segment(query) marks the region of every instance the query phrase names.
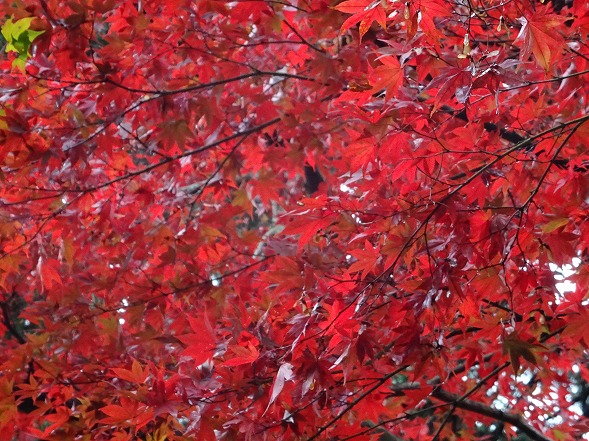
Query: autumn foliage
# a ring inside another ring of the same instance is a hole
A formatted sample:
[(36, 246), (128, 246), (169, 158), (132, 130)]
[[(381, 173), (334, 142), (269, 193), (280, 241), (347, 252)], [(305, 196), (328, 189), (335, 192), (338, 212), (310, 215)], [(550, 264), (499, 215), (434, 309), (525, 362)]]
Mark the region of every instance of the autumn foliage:
[(144, 0), (0, 0), (2, 43), (0, 91), (0, 440), (307, 440), (574, 440), (589, 431), (589, 337), (589, 121), (589, 7), (586, 2), (561, 0), (288, 0), (284, 1)]

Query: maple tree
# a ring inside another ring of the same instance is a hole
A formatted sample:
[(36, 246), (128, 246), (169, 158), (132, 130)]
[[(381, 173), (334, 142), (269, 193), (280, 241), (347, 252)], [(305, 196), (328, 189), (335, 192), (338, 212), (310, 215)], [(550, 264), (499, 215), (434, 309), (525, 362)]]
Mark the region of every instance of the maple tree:
[[(586, 110), (589, 91), (589, 7), (586, 2), (518, 0), (344, 0), (191, 1), (3, 0), (0, 117), (0, 440), (377, 440), (558, 440), (579, 439), (589, 431), (589, 373), (587, 357), (589, 211), (589, 115)], [(564, 269), (573, 288), (558, 291)]]

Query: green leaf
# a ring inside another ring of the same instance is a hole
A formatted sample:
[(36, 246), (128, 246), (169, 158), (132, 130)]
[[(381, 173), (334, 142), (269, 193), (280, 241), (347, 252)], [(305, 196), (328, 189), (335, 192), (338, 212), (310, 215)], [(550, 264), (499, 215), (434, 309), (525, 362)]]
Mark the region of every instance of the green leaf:
[(12, 18), (8, 19), (0, 29), (2, 35), (7, 41), (5, 52), (15, 52), (20, 55), (13, 61), (13, 65), (24, 71), (25, 62), (30, 56), (29, 51), (30, 45), (35, 39), (45, 31), (38, 31), (30, 30), (29, 28), (34, 18), (32, 17), (27, 17), (14, 22), (13, 23)]
[(12, 21), (12, 18), (8, 19), (2, 27), (1, 31), (6, 40), (9, 41), (18, 40), (19, 36), (27, 31), (33, 19), (32, 17), (28, 17), (19, 20), (15, 22)]

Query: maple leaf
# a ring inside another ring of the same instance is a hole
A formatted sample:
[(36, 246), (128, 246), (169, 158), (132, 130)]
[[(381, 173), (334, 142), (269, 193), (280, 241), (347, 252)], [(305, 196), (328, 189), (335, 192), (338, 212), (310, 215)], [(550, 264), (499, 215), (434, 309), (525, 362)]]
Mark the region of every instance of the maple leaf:
[(528, 17), (522, 17), (518, 20), (523, 24), (517, 39), (521, 43), (522, 47), (520, 57), (523, 60), (527, 59), (532, 53), (536, 61), (547, 73), (562, 56), (565, 46), (564, 38), (560, 34), (558, 30), (564, 21), (563, 17), (544, 11), (538, 11)]
[(55, 284), (62, 285), (63, 283), (58, 271), (57, 271), (55, 267), (58, 263), (55, 259), (49, 261), (40, 263), (39, 265), (40, 269), (41, 280), (42, 284), (46, 289), (51, 290)]
[(6, 42), (5, 52), (15, 52), (18, 54), (18, 58), (14, 60), (13, 65), (24, 71), (24, 68), (27, 60), (30, 56), (29, 49), (32, 42), (45, 31), (37, 31), (30, 29), (32, 23), (34, 19), (33, 17), (26, 17), (13, 22), (11, 17), (1, 26), (1, 32)]
[(345, 31), (359, 22), (360, 41), (367, 32), (374, 21), (376, 21), (381, 27), (386, 28), (386, 14), (384, 9), (380, 0), (346, 0), (336, 6), (335, 9), (339, 11), (353, 15), (344, 22), (341, 28), (341, 32)]
[(183, 352), (183, 354), (192, 358), (197, 365), (199, 365), (211, 359), (214, 353), (216, 346), (216, 341), (209, 331), (196, 319), (190, 316), (188, 318), (191, 327), (194, 332), (185, 334), (177, 337), (179, 340), (187, 346)]
[(232, 358), (231, 358), (223, 363), (223, 366), (231, 367), (236, 366), (247, 364), (251, 364), (259, 358), (260, 353), (256, 347), (249, 341), (247, 347), (237, 346), (231, 347), (231, 351), (237, 356)]
[(379, 57), (379, 61), (383, 64), (376, 68), (371, 76), (371, 82), (373, 89), (378, 91), (384, 89), (385, 89), (385, 97), (387, 100), (394, 96), (399, 88), (403, 83), (403, 69), (396, 57), (392, 56)]
[[(486, 2), (350, 0), (331, 2), (198, 1), (141, 2), (137, 1), (4, 2), (1, 38), (9, 52), (0, 64), (0, 116), (0, 439), (254, 439), (258, 440), (387, 437), (484, 438), (492, 415), (497, 438), (521, 433), (535, 440), (579, 438), (588, 430), (571, 404), (570, 390), (584, 390), (589, 371), (585, 363), (589, 248), (589, 164), (587, 116), (589, 49), (583, 44), (589, 15), (588, 2), (505, 2), (490, 10)], [(534, 382), (516, 382), (504, 371), (510, 363), (514, 374), (534, 370)], [(446, 425), (448, 404), (460, 409)], [(496, 401), (510, 403), (511, 408), (497, 412)], [(435, 404), (420, 414), (426, 400)]]
[(411, 2), (412, 7), (416, 8), (416, 12), (421, 16), (419, 20), (419, 26), (428, 37), (429, 40), (432, 44), (437, 45), (440, 37), (443, 33), (440, 25), (439, 24), (439, 18), (447, 16), (451, 11), (451, 4), (445, 1), (433, 0), (418, 0), (418, 2)]
[(270, 399), (266, 411), (267, 411), (282, 391), (284, 387), (286, 381), (290, 381), (294, 379), (293, 370), (293, 366), (289, 363), (285, 363), (280, 366), (278, 371), (274, 380), (270, 394)]
[(361, 139), (353, 142), (348, 146), (345, 152), (345, 156), (349, 158), (351, 171), (360, 168), (364, 168), (368, 167), (371, 161), (375, 159), (375, 155), (377, 150), (377, 145), (375, 139)]
[(536, 343), (531, 343), (526, 340), (524, 340), (515, 332), (508, 335), (503, 341), (503, 351), (509, 355), (512, 367), (515, 374), (518, 375), (520, 370), (520, 358), (522, 358), (534, 366), (538, 366), (538, 357), (537, 353), (540, 351), (546, 351), (545, 347)]
[(104, 406), (100, 409), (101, 412), (107, 415), (107, 417), (102, 419), (103, 422), (108, 423), (129, 423), (138, 416), (139, 410), (139, 403), (136, 401), (128, 399), (121, 399), (121, 405), (112, 404)]
[(362, 271), (362, 278), (365, 278), (374, 268), (377, 263), (381, 257), (379, 249), (372, 246), (372, 244), (366, 240), (364, 244), (366, 248), (362, 249), (351, 250), (350, 253), (357, 260), (350, 265), (349, 269), (350, 273)]
[(135, 384), (140, 384), (144, 383), (148, 376), (149, 372), (148, 368), (142, 369), (141, 365), (137, 360), (133, 360), (131, 370), (120, 368), (113, 368), (112, 371), (117, 377)]

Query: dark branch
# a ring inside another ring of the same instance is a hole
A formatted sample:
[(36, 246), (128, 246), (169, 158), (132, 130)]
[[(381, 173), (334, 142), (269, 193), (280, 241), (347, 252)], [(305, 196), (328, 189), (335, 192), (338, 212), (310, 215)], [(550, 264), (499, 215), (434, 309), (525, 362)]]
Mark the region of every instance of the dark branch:
[(326, 424), (318, 429), (307, 441), (311, 441), (316, 439), (326, 430), (334, 424), (344, 416), (365, 398), (380, 387), (385, 383), (391, 378), (407, 368), (409, 366), (404, 365), (391, 372), (376, 382), (376, 384), (367, 390), (359, 396), (353, 401), (348, 404), (342, 411), (333, 418)]
[(2, 322), (7, 329), (14, 338), (21, 344), (25, 344), (26, 340), (22, 334), (15, 328), (13, 324), (10, 315), (9, 305), (5, 302), (0, 302), (0, 306), (2, 310)]
[(438, 388), (432, 392), (432, 396), (444, 402), (449, 403), (456, 407), (495, 419), (509, 424), (516, 428), (534, 441), (552, 441), (552, 440), (530, 425), (519, 415), (499, 410), (475, 401), (465, 399), (461, 399), (461, 397)]

